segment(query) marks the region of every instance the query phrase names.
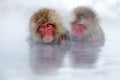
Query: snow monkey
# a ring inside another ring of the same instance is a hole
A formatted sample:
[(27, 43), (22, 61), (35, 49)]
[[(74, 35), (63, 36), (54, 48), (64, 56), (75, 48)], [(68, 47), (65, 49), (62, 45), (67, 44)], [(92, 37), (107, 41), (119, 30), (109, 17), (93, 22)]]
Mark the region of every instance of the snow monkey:
[(73, 38), (75, 39), (74, 37), (77, 37), (80, 41), (81, 40), (86, 41), (84, 40), (93, 41), (91, 42), (99, 41), (97, 42), (102, 41), (103, 43), (104, 39), (104, 35), (99, 23), (99, 19), (96, 14), (92, 9), (88, 7), (82, 6), (83, 7), (78, 7), (73, 9), (72, 13), (71, 17), (72, 16), (70, 24), (71, 24), (72, 31), (72, 35), (74, 36)]
[(38, 42), (49, 43), (59, 43), (64, 42), (68, 40), (69, 40), (69, 33), (65, 27), (64, 26), (59, 15), (55, 10), (47, 8), (43, 8), (41, 9), (34, 14), (33, 15), (31, 18), (29, 26), (30, 34), (31, 37), (34, 42)]

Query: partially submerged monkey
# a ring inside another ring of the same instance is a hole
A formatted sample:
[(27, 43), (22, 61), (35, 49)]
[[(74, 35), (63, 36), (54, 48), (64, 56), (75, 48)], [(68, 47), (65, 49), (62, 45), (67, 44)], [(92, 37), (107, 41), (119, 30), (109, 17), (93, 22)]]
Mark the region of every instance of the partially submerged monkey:
[(86, 41), (98, 42), (96, 41), (100, 42), (98, 41), (103, 42), (104, 42), (104, 35), (99, 23), (99, 20), (95, 12), (91, 9), (87, 7), (78, 7), (74, 9), (73, 8), (72, 15), (72, 20), (71, 18), (72, 22), (71, 20), (72, 32), (73, 38), (77, 38), (76, 37), (80, 40), (84, 41), (88, 40)]
[(51, 43), (55, 43), (53, 42), (58, 43), (59, 43), (69, 40), (69, 33), (65, 27), (64, 27), (60, 17), (56, 11), (52, 9), (44, 8), (42, 9), (41, 9), (32, 16), (30, 22), (29, 28), (30, 32), (30, 35), (33, 41), (36, 42)]

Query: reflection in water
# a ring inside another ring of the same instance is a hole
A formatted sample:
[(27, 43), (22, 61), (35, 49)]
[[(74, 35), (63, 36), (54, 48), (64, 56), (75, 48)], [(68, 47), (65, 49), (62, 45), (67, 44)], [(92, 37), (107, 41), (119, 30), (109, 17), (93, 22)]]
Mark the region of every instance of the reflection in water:
[(96, 62), (98, 58), (98, 54), (101, 50), (101, 46), (103, 46), (104, 42), (105, 41), (96, 42), (92, 42), (94, 43), (87, 41), (78, 41), (74, 43), (71, 48), (70, 60), (71, 60), (72, 67), (77, 68), (90, 68), (94, 67), (94, 65)]
[(48, 73), (47, 74), (55, 72), (58, 68), (62, 66), (62, 64), (65, 53), (69, 48), (65, 46), (67, 45), (50, 44), (32, 44), (30, 50), (30, 65), (34, 73), (39, 74), (44, 74)]
[[(73, 40), (73, 42), (65, 44), (59, 45), (61, 44), (41, 44), (43, 43), (36, 44), (38, 43), (34, 44), (34, 43), (30, 45), (30, 66), (33, 72), (37, 74), (49, 74), (57, 72), (59, 68), (65, 67), (63, 65), (63, 64), (66, 65), (64, 64), (66, 57), (66, 52), (67, 54), (68, 55), (70, 56), (68, 57), (67, 57), (69, 61), (66, 63), (70, 63), (69, 67), (76, 68), (93, 68), (95, 63), (96, 63), (98, 58), (98, 54), (101, 50), (101, 46), (103, 46), (103, 41), (101, 42), (93, 42), (93, 43), (86, 41), (80, 41), (74, 42)], [(68, 50), (69, 53), (67, 53)]]

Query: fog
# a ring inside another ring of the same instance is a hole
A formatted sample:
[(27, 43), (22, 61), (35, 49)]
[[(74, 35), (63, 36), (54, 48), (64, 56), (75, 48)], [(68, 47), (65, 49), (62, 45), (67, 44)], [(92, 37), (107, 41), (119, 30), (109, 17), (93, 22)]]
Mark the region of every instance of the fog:
[[(23, 0), (0, 0), (0, 54), (0, 80), (54, 80), (114, 80), (120, 80), (120, 47), (120, 33), (119, 29), (120, 25), (120, 1), (118, 0), (60, 0), (62, 1), (56, 0)], [(78, 6), (88, 6), (94, 9), (98, 15), (100, 19), (100, 24), (104, 32), (105, 37), (105, 41), (104, 46), (96, 45), (83, 44), (79, 43), (75, 44), (68, 44), (70, 43), (63, 45), (52, 44), (54, 45), (48, 44), (50, 45), (42, 44), (31, 44), (29, 41), (29, 29), (28, 31), (30, 16), (36, 11), (41, 8), (46, 7), (52, 8), (56, 10), (60, 13), (65, 24), (68, 29), (70, 29), (69, 24), (70, 13), (73, 8), (77, 7)]]

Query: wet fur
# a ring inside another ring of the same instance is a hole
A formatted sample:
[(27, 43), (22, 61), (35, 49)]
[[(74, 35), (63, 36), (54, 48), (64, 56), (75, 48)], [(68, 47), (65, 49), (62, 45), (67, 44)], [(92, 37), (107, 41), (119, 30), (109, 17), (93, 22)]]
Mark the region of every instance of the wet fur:
[(64, 27), (60, 17), (56, 11), (52, 9), (44, 8), (42, 9), (41, 9), (34, 14), (31, 18), (29, 27), (30, 29), (30, 35), (34, 42), (41, 42), (42, 40), (40, 34), (37, 32), (36, 32), (39, 25), (42, 24), (46, 23), (47, 22), (53, 23), (55, 25), (55, 29), (53, 33), (54, 34), (54, 38), (53, 42), (61, 42), (67, 40), (69, 40), (69, 35), (67, 34), (69, 34), (65, 27)]
[(99, 23), (99, 20), (95, 12), (91, 9), (87, 7), (79, 7), (75, 8), (72, 12), (72, 17), (71, 22), (77, 22), (79, 24), (84, 24), (86, 26), (86, 30), (82, 33), (81, 39), (85, 40), (86, 39), (90, 39), (91, 37), (95, 38), (92, 40), (97, 41), (104, 41), (104, 35)]

